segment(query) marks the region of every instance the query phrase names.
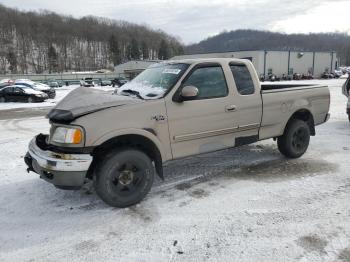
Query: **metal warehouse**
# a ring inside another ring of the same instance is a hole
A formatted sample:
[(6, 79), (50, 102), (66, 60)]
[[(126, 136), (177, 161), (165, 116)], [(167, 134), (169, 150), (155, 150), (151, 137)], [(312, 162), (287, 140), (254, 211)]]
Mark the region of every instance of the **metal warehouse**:
[(251, 51), (235, 51), (231, 52), (209, 53), (176, 56), (171, 59), (174, 60), (196, 58), (238, 58), (251, 60), (255, 67), (259, 75), (267, 76), (268, 75), (273, 74), (277, 76), (298, 74), (311, 74), (315, 77), (320, 77), (324, 72), (329, 73), (333, 72), (338, 66), (338, 62), (336, 52), (332, 51), (327, 52), (311, 51), (285, 51), (263, 50), (253, 50)]

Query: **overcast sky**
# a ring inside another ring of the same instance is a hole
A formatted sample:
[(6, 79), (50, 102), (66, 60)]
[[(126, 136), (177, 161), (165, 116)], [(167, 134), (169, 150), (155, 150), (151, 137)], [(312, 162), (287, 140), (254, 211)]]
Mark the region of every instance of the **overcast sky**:
[(78, 17), (89, 15), (100, 16), (142, 24), (146, 24), (156, 29), (161, 29), (180, 38), (185, 44), (194, 43), (226, 30), (243, 29), (262, 29), (290, 33), (300, 32), (304, 33), (313, 32), (332, 32), (337, 31), (350, 33), (349, 15), (350, 11), (350, 0), (306, 0), (302, 1), (282, 0), (168, 0), (61, 0), (57, 1), (43, 0), (0, 0), (3, 5), (10, 7), (15, 7), (21, 10), (34, 10), (45, 9)]

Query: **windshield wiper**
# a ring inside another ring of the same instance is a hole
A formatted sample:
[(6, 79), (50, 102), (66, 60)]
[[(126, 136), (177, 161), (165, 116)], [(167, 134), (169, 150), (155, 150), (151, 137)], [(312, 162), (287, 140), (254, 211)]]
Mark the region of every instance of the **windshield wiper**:
[(144, 100), (144, 99), (140, 94), (139, 92), (131, 89), (124, 89), (126, 90), (122, 90), (121, 95), (123, 92), (134, 95), (140, 99)]

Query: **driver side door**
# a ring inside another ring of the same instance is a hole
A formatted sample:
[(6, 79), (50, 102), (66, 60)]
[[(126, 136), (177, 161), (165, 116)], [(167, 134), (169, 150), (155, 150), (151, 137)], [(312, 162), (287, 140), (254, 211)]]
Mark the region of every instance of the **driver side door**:
[(192, 100), (180, 102), (173, 101), (170, 97), (166, 102), (170, 139), (173, 156), (173, 158), (178, 158), (201, 153), (209, 152), (233, 146), (235, 141), (234, 136), (235, 129), (233, 117), (234, 107), (234, 96), (230, 92), (226, 79), (224, 69), (220, 64), (214, 63), (197, 64), (183, 80), (180, 90), (185, 86), (195, 86), (199, 92), (196, 98)]

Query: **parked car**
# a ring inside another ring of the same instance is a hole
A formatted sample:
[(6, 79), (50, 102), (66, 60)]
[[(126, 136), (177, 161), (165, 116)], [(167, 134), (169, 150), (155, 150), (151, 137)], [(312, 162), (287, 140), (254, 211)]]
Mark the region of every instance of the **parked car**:
[(326, 72), (322, 73), (321, 78), (324, 79), (333, 79), (334, 77), (335, 76), (331, 73)]
[(11, 79), (4, 79), (0, 80), (0, 88), (6, 86), (11, 85), (15, 83), (15, 81)]
[(43, 92), (36, 90), (33, 89), (29, 87), (21, 85), (18, 85), (14, 84), (16, 85), (11, 85), (0, 89), (0, 102), (26, 102), (30, 103), (35, 102), (41, 102), (45, 101), (48, 97), (48, 95)]
[(110, 80), (101, 80), (100, 85), (103, 86), (112, 86), (112, 81)]
[(49, 98), (53, 99), (56, 95), (56, 92), (54, 88), (50, 88), (49, 86), (45, 84), (32, 81), (28, 79), (18, 79), (15, 81), (15, 85), (16, 84), (29, 87), (35, 90), (43, 92), (47, 94)]
[(346, 112), (348, 116), (349, 121), (350, 123), (350, 75), (344, 84), (343, 84), (342, 88), (342, 92), (348, 99), (346, 110)]
[(164, 62), (152, 65), (130, 82), (118, 89), (118, 95), (113, 95), (86, 88), (75, 89), (50, 111), (47, 116), (51, 124), (50, 135), (41, 134), (33, 138), (29, 144), (29, 150), (24, 159), (29, 170), (36, 172), (46, 181), (61, 189), (78, 189), (87, 181), (93, 180), (96, 192), (108, 205), (119, 207), (126, 207), (140, 202), (150, 190), (156, 174), (163, 179), (163, 163), (173, 160), (237, 146), (245, 145), (270, 138), (275, 138), (280, 152), (288, 158), (297, 158), (302, 156), (309, 146), (310, 136), (315, 135), (315, 126), (326, 122), (329, 118), (330, 93), (327, 86), (298, 85), (294, 84), (260, 84), (252, 62), (245, 60), (224, 58), (206, 59), (180, 60), (175, 63)]
[(115, 86), (120, 87), (127, 83), (129, 81), (122, 77), (116, 77), (118, 78), (114, 78), (112, 81), (112, 86), (115, 87)]
[(94, 78), (88, 77), (87, 78), (83, 78), (80, 82), (80, 86), (89, 87), (93, 87), (95, 85), (93, 79)]
[(62, 81), (58, 81), (53, 79), (49, 80), (48, 80), (44, 83), (47, 85), (52, 88), (62, 87), (63, 86), (63, 82)]

